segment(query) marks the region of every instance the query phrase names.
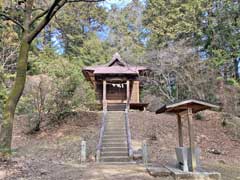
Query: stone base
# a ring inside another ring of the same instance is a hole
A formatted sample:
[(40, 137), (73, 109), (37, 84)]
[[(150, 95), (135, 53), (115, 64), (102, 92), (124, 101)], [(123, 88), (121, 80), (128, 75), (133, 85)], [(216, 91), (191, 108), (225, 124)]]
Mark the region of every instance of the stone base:
[(171, 173), (167, 168), (161, 167), (149, 167), (148, 166), (147, 171), (151, 176), (158, 177), (166, 177), (171, 175)]
[(166, 167), (171, 173), (171, 174), (175, 179), (176, 180), (221, 180), (221, 174), (217, 172), (208, 172), (203, 170), (195, 172), (185, 172), (181, 170), (174, 167), (172, 167), (166, 166)]
[[(190, 148), (186, 147), (179, 147), (175, 148), (177, 160), (178, 164), (179, 164), (179, 168), (185, 172), (189, 172), (187, 171), (192, 170), (191, 163), (191, 157)], [(200, 154), (200, 149), (196, 147), (195, 150), (196, 166), (196, 168), (199, 168), (200, 166), (199, 160)]]

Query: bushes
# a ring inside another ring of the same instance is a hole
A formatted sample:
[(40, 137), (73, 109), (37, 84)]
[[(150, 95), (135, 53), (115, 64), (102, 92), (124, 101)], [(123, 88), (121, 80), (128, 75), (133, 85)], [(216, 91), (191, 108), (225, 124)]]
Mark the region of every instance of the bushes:
[[(57, 65), (55, 64), (51, 64), (48, 66), (49, 68), (50, 75), (52, 79), (53, 85), (55, 89), (53, 92), (53, 110), (57, 115), (57, 119), (61, 118), (64, 114), (69, 112), (77, 108), (87, 108), (86, 106), (86, 102), (94, 102), (94, 93), (93, 91), (85, 81), (81, 71), (81, 66), (79, 66), (76, 61), (75, 63), (74, 61), (70, 62), (67, 60), (62, 58), (62, 59), (57, 60), (59, 61)], [(51, 66), (54, 65), (53, 69)]]
[(18, 106), (18, 114), (28, 114), (29, 118), (29, 123), (30, 131), (39, 130), (41, 124), (47, 117), (51, 117), (51, 122), (58, 122), (77, 108), (86, 109), (88, 108), (87, 104), (93, 104), (95, 98), (94, 91), (90, 88), (89, 84), (85, 81), (81, 71), (81, 65), (76, 61), (72, 60), (52, 54), (48, 56), (45, 54), (40, 54), (39, 59), (31, 59), (29, 67), (30, 67), (29, 72), (32, 76), (28, 76), (23, 96)]

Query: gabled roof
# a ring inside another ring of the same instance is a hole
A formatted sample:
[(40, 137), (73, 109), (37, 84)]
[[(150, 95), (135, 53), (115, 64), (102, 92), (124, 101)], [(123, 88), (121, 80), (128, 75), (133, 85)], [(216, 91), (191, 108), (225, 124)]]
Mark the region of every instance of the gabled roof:
[(142, 66), (136, 66), (127, 64), (126, 62), (122, 60), (120, 55), (117, 53), (115, 53), (112, 58), (113, 59), (106, 64), (97, 66), (84, 67), (83, 70), (84, 75), (88, 78), (87, 72), (89, 72), (93, 74), (93, 75), (102, 74), (124, 74), (137, 75), (142, 71), (148, 69)]
[(114, 64), (121, 66), (127, 66), (127, 63), (122, 60), (120, 55), (118, 54), (120, 53), (115, 53), (112, 58), (113, 59), (106, 64), (106, 65), (110, 67), (111, 66), (116, 65)]
[(208, 109), (217, 109), (220, 107), (215, 105), (201, 100), (189, 99), (188, 100), (184, 100), (180, 102), (175, 103), (167, 105), (165, 105), (159, 108), (156, 112), (157, 114), (166, 112), (171, 113), (180, 113), (187, 110), (188, 108), (192, 108), (193, 113), (197, 113), (196, 112)]

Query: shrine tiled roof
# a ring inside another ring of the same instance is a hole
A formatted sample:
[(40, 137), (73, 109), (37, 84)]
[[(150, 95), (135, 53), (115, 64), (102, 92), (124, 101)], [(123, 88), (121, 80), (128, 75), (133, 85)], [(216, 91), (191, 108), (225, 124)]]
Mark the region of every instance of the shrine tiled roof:
[(94, 74), (133, 74), (131, 75), (135, 74), (137, 75), (141, 72), (139, 71), (143, 71), (147, 69), (146, 67), (140, 66), (130, 65), (123, 61), (118, 53), (115, 53), (111, 61), (106, 64), (97, 66), (93, 66), (85, 67), (84, 66), (83, 71), (90, 71)]

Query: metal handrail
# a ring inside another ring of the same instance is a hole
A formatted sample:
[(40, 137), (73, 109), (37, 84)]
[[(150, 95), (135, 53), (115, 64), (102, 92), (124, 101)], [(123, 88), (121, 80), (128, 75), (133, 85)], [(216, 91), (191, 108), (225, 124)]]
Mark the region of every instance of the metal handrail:
[(131, 159), (133, 156), (133, 152), (131, 144), (131, 134), (129, 122), (128, 113), (128, 104), (127, 107), (125, 110), (125, 122), (127, 137), (128, 150), (128, 154)]
[(102, 146), (103, 137), (105, 129), (106, 123), (106, 119), (107, 111), (105, 110), (103, 110), (102, 120), (102, 124), (99, 136), (99, 141), (97, 147), (96, 161), (99, 162), (100, 160), (100, 154)]

